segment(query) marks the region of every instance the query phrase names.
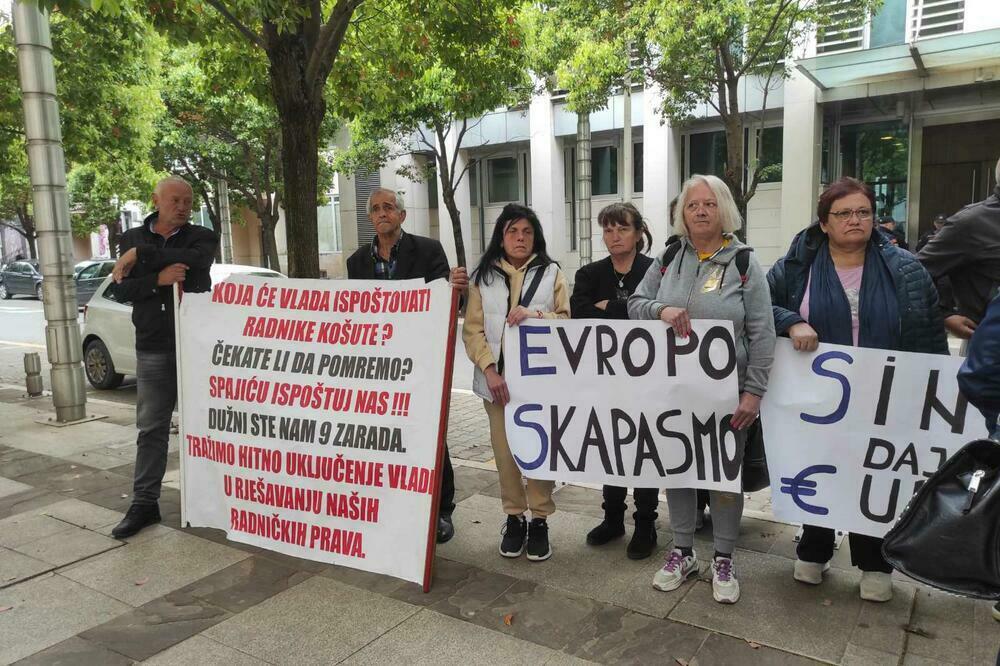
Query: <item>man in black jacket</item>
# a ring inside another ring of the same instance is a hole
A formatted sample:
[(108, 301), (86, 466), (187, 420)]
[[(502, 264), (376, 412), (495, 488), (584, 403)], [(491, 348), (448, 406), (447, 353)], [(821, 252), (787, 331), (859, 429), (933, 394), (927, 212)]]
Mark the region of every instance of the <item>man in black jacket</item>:
[[(918, 258), (938, 284), (945, 316), (944, 323), (949, 332), (964, 340), (968, 340), (983, 317), (988, 304), (995, 295), (1000, 284), (1000, 184), (993, 194), (984, 200), (967, 206), (949, 218), (935, 235), (918, 253)], [(951, 290), (941, 289), (940, 283), (943, 278), (948, 278)], [(997, 162), (996, 175), (1000, 179), (1000, 161)]]
[[(406, 215), (404, 201), (395, 191), (385, 188), (378, 188), (368, 197), (367, 212), (376, 234), (371, 243), (361, 246), (347, 260), (348, 278), (396, 280), (422, 278), (427, 281), (443, 278), (449, 279), (454, 289), (464, 292), (468, 285), (468, 276), (465, 267), (449, 268), (448, 260), (439, 241), (412, 234), (404, 233), (401, 227)], [(438, 544), (451, 539), (454, 534), (452, 516), (455, 506), (454, 500), (455, 488), (453, 467), (446, 446), (443, 464), (437, 535)]]
[(210, 270), (219, 240), (213, 231), (189, 223), (194, 194), (187, 182), (177, 177), (169, 177), (157, 183), (153, 196), (153, 203), (157, 210), (145, 219), (141, 227), (129, 230), (121, 236), (119, 258), (112, 272), (114, 296), (118, 302), (132, 302), (132, 321), (135, 328), (137, 373), (137, 449), (134, 476), (133, 502), (124, 518), (111, 532), (115, 538), (125, 538), (160, 520), (158, 501), (167, 458), (171, 414), (176, 404), (177, 394), (174, 323), (173, 284), (178, 283), (185, 292), (205, 292), (211, 288)]

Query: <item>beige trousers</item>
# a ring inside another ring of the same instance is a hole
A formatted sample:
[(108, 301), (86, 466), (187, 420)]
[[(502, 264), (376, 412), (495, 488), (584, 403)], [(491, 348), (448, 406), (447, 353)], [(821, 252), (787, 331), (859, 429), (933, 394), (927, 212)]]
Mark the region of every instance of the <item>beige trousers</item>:
[(492, 446), (499, 477), (502, 503), (504, 512), (509, 515), (520, 515), (529, 510), (532, 518), (543, 518), (555, 512), (555, 505), (552, 496), (554, 481), (537, 480), (528, 478), (525, 483), (522, 479), (522, 474), (510, 451), (505, 432), (504, 411), (503, 407), (484, 400), (485, 409), (488, 416)]

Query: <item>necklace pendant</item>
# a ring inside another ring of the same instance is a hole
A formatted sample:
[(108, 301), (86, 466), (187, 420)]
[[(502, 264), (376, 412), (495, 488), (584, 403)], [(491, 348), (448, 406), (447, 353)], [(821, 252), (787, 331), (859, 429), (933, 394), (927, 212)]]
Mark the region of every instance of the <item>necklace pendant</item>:
[(624, 285), (623, 284), (624, 280), (619, 278), (618, 285), (619, 288), (623, 288)]

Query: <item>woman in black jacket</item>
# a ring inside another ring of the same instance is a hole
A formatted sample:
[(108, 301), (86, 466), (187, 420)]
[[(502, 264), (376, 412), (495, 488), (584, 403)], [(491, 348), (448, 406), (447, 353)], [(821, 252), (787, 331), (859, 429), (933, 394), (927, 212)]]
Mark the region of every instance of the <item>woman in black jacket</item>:
[[(603, 240), (610, 254), (607, 258), (591, 263), (577, 270), (571, 302), (572, 317), (578, 319), (628, 319), (626, 303), (652, 263), (652, 258), (642, 254), (643, 248), (651, 245), (652, 239), (639, 211), (630, 203), (615, 203), (603, 208), (598, 215), (598, 222), (603, 230)], [(655, 520), (657, 516), (658, 489), (636, 489), (633, 493), (636, 506), (634, 535), (627, 548), (627, 554), (630, 559), (643, 559), (651, 554), (656, 544)], [(626, 487), (604, 486), (603, 492), (605, 519), (586, 536), (589, 545), (603, 545), (625, 534), (624, 522)]]

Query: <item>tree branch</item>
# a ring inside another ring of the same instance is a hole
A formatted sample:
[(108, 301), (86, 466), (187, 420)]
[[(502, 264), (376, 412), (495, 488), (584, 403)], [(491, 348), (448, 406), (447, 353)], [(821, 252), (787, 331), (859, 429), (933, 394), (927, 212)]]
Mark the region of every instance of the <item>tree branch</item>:
[(224, 19), (228, 22), (254, 45), (262, 49), (266, 49), (266, 45), (263, 38), (248, 27), (233, 15), (221, 0), (206, 0), (206, 2), (220, 13)]
[(775, 12), (769, 25), (767, 30), (751, 54), (746, 57), (742, 66), (736, 74), (737, 78), (743, 76), (756, 60), (771, 39), (777, 29), (779, 20), (788, 7), (794, 0), (780, 0), (779, 6)]
[(361, 5), (364, 0), (338, 0), (329, 18), (320, 31), (318, 39), (307, 64), (305, 74), (306, 84), (313, 88), (322, 88), (337, 56), (347, 30), (350, 25), (350, 19), (357, 7)]

